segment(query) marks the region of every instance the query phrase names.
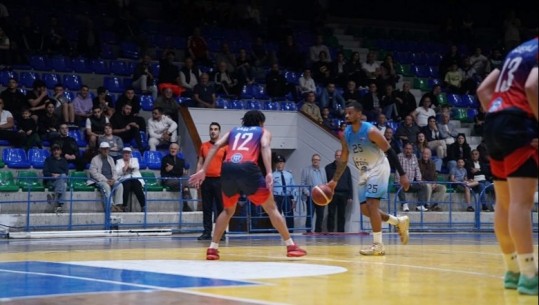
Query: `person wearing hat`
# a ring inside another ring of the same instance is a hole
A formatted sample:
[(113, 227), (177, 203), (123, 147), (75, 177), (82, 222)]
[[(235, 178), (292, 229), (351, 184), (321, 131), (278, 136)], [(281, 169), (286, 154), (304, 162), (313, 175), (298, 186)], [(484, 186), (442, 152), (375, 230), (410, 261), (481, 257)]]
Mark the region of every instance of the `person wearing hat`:
[(105, 204), (106, 203), (111, 194), (112, 189), (115, 188), (115, 192), (113, 198), (111, 198), (110, 207), (112, 212), (119, 212), (123, 211), (123, 185), (118, 182), (119, 177), (115, 169), (115, 164), (113, 158), (109, 154), (110, 146), (108, 142), (101, 142), (99, 146), (99, 154), (92, 158), (89, 170), (90, 177), (96, 181), (97, 181), (97, 185), (104, 193)]
[(67, 183), (66, 182), (68, 176), (69, 166), (67, 160), (62, 155), (62, 148), (57, 144), (53, 144), (51, 147), (52, 154), (44, 160), (43, 175), (45, 179), (45, 184), (53, 187), (53, 194), (47, 194), (47, 202), (54, 208), (54, 212), (58, 213), (62, 212), (62, 208), (65, 202), (66, 198)]
[[(134, 193), (141, 207), (142, 212), (146, 210), (146, 201), (143, 189), (144, 181), (140, 172), (138, 159), (132, 157), (132, 150), (129, 146), (122, 149), (122, 158), (117, 160), (115, 171), (119, 177), (118, 181), (120, 181), (123, 186), (123, 211), (132, 211), (132, 207), (127, 207), (131, 193)], [(130, 179), (132, 178), (142, 178), (140, 179)]]
[(289, 171), (285, 170), (285, 165), (286, 159), (281, 155), (277, 155), (275, 158), (275, 170), (273, 173), (273, 185), (274, 183), (273, 191), (274, 197), (279, 211), (285, 216), (286, 222), (291, 234), (293, 232), (294, 224), (294, 212), (296, 205), (296, 199), (298, 194), (296, 185), (292, 173)]

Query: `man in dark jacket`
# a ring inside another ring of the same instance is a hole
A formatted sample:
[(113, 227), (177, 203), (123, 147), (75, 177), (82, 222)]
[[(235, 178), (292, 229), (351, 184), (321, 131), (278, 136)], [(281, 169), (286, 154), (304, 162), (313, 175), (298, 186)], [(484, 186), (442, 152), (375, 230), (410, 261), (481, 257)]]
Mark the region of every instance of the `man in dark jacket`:
[[(338, 182), (332, 199), (328, 206), (328, 215), (327, 226), (328, 232), (334, 232), (335, 226), (335, 215), (337, 218), (337, 232), (345, 232), (346, 215), (345, 214), (347, 205), (352, 203), (353, 199), (353, 189), (352, 178), (350, 168), (346, 166), (345, 170)], [(340, 160), (342, 151), (338, 149), (335, 153), (335, 161), (325, 166), (325, 170), (328, 181), (330, 181), (333, 177), (337, 167), (337, 160)]]
[(62, 152), (62, 156), (66, 159), (68, 163), (73, 163), (75, 166), (77, 171), (83, 171), (85, 168), (85, 163), (83, 159), (80, 154), (79, 146), (74, 138), (68, 135), (68, 125), (64, 123), (60, 125), (59, 130), (60, 136), (56, 138), (53, 144), (60, 146)]
[(66, 200), (66, 193), (67, 185), (66, 181), (68, 176), (68, 172), (69, 168), (67, 160), (62, 155), (62, 148), (57, 144), (53, 144), (51, 147), (52, 155), (46, 158), (43, 169), (43, 177), (46, 178), (45, 184), (52, 186), (54, 190), (53, 194), (47, 194), (47, 202), (53, 207), (55, 212), (58, 213), (62, 212), (62, 207)]

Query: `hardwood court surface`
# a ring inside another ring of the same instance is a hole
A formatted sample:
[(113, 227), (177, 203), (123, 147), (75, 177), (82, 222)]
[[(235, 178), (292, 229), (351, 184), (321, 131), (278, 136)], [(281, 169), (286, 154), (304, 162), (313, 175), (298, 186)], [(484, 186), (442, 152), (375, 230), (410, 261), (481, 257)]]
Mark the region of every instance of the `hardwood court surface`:
[(538, 304), (538, 297), (521, 296), (515, 291), (502, 289), (503, 262), (493, 233), (412, 234), (409, 245), (400, 245), (397, 234), (384, 234), (386, 257), (365, 257), (358, 254), (359, 249), (371, 242), (372, 236), (357, 234), (305, 236), (294, 234), (294, 240), (308, 251), (308, 256), (301, 258), (286, 258), (284, 245), (277, 235), (229, 236), (220, 246), (221, 261), (205, 261), (205, 250), (209, 242), (197, 241), (195, 235), (178, 235), (162, 237), (131, 237), (0, 240), (0, 303), (13, 305), (26, 304), (67, 304), (86, 305), (119, 304), (133, 305), (152, 304), (166, 305), (171, 304), (193, 305), (204, 304), (226, 305), (279, 304), (331, 305), (376, 304), (468, 304), (472, 305), (493, 304)]

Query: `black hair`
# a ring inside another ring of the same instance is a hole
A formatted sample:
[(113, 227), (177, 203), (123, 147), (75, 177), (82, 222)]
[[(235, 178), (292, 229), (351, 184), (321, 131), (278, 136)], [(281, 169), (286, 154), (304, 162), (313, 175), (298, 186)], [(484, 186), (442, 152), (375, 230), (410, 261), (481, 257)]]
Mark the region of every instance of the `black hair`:
[(163, 109), (162, 107), (154, 107), (153, 110), (157, 110), (158, 112), (162, 114), (164, 110)]
[(351, 101), (346, 104), (346, 108), (352, 107), (357, 111), (361, 111), (361, 112), (363, 111), (363, 107), (360, 102), (355, 101)]
[(245, 114), (242, 119), (242, 126), (248, 127), (255, 126), (261, 126), (261, 124), (265, 122), (265, 116), (261, 111), (257, 110), (250, 110), (245, 113)]
[(211, 122), (209, 126), (211, 127), (213, 125), (217, 126), (220, 131), (221, 129), (221, 125), (219, 123), (215, 122)]

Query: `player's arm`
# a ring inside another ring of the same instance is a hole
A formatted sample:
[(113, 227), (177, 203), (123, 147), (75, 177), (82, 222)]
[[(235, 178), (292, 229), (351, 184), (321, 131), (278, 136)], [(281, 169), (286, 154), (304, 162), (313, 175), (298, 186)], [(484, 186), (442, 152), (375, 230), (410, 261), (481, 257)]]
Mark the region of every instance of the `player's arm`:
[(538, 76), (539, 70), (538, 72), (538, 67), (534, 67), (529, 74), (525, 84), (525, 89), (527, 100), (536, 118), (539, 119), (538, 108), (538, 102), (539, 104), (538, 95)]
[(263, 163), (266, 170), (266, 185), (270, 190), (273, 186), (273, 181), (271, 163), (271, 134), (268, 130), (264, 129), (264, 132), (261, 139), (261, 154)]
[(217, 152), (219, 148), (225, 146), (228, 141), (229, 133), (226, 133), (225, 136), (218, 140), (210, 149), (203, 163), (201, 168), (199, 169), (197, 163), (197, 169), (198, 171), (189, 178), (189, 184), (198, 187), (202, 182), (204, 180), (207, 169), (211, 161)]
[(381, 132), (376, 128), (371, 128), (368, 133), (369, 139), (373, 142), (385, 153), (387, 157), (391, 167), (396, 169), (400, 177), (400, 185), (403, 186), (404, 190), (408, 190), (409, 186), (409, 182), (405, 171), (404, 171), (396, 153)]
[(488, 109), (488, 105), (491, 100), (492, 96), (494, 92), (497, 80), (500, 74), (500, 70), (495, 69), (485, 78), (476, 91), (477, 96), (484, 110), (487, 111)]
[(348, 144), (347, 144), (344, 136), (343, 135), (340, 139), (341, 143), (341, 156), (339, 160), (336, 160), (336, 169), (332, 179), (328, 182), (328, 186), (329, 186), (334, 190), (336, 186), (337, 183), (344, 172), (346, 168), (349, 156)]

